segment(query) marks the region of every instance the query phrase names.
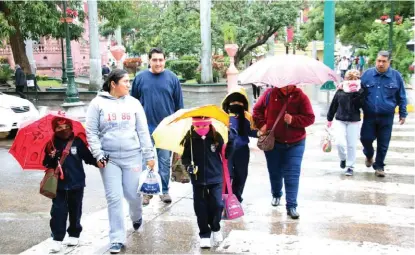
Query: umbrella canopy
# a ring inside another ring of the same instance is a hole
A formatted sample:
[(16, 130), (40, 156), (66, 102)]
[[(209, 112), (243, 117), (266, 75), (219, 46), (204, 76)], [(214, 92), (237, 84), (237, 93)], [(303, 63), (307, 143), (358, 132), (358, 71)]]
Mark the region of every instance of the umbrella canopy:
[(258, 86), (265, 85), (271, 85), (275, 87), (284, 87), (290, 85), (321, 85), (329, 81), (339, 82), (341, 80), (334, 71), (324, 64), (310, 57), (299, 55), (280, 55), (266, 58), (257, 62), (249, 67), (239, 75), (238, 79), (243, 84), (248, 84), (253, 83)]
[(192, 117), (198, 117), (200, 116), (212, 118), (212, 125), (215, 127), (216, 131), (220, 133), (226, 143), (227, 142), (228, 136), (229, 115), (225, 113), (222, 109), (215, 105), (207, 105), (205, 106), (188, 109), (182, 109), (171, 115), (163, 119), (163, 120), (154, 131), (152, 135), (155, 142), (155, 147), (168, 150), (182, 154), (184, 148), (179, 144), (190, 129), (192, 125)]
[(71, 120), (74, 134), (82, 139), (87, 145), (85, 130), (82, 124), (77, 120), (66, 116), (63, 112), (58, 113), (50, 113), (43, 117), (37, 120), (24, 123), (19, 130), (9, 152), (19, 163), (24, 170), (45, 170), (45, 168), (42, 164), (45, 154), (44, 150), (46, 145), (52, 138), (54, 134), (54, 130), (52, 128), (52, 120), (58, 117)]

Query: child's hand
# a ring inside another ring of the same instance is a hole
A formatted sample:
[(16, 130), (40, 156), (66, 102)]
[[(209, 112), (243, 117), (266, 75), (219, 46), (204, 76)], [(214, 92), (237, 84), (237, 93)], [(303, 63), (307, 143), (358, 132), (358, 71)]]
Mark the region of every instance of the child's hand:
[(97, 165), (99, 169), (100, 168), (101, 169), (106, 167), (106, 162), (104, 161), (99, 161), (101, 160), (97, 161)]
[(52, 151), (49, 153), (49, 155), (52, 159), (53, 158), (56, 156), (56, 149)]
[(150, 169), (154, 169), (155, 163), (154, 159), (150, 159), (152, 160), (148, 160), (146, 163), (147, 165)]

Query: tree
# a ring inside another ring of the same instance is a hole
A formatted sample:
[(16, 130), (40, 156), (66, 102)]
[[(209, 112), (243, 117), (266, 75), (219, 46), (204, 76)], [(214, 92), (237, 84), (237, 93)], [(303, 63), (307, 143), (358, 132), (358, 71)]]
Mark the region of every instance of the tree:
[(302, 1), (214, 1), (213, 13), (217, 16), (219, 22), (215, 22), (213, 28), (215, 37), (221, 35), (220, 31), (220, 27), (224, 22), (228, 22), (237, 26), (237, 31), (236, 42), (239, 47), (235, 57), (235, 65), (243, 59), (257, 47), (266, 43), (268, 39), (277, 32), (288, 26), (295, 24), (300, 9), (303, 5)]
[[(0, 30), (3, 36), (8, 36), (13, 53), (13, 55), (15, 62), (20, 64), (26, 73), (31, 73), (29, 62), (26, 54), (24, 41), (27, 39), (37, 39), (44, 36), (50, 36), (61, 37), (63, 29), (60, 23), (61, 12), (56, 8), (62, 1), (0, 1)], [(83, 31), (82, 27), (79, 27), (73, 24), (72, 38), (78, 38)], [(80, 7), (82, 2), (78, 1), (71, 1), (71, 7), (72, 9)], [(79, 16), (82, 22), (84, 17), (83, 12), (79, 9)]]
[[(336, 4), (335, 15), (336, 21), (335, 28), (341, 43), (345, 45), (351, 45), (357, 47), (367, 48), (366, 34), (370, 33), (372, 28), (372, 24), (374, 20), (378, 19), (383, 15), (389, 15), (392, 3), (394, 6), (395, 14), (408, 18), (414, 16), (414, 6), (412, 1), (374, 1), (366, 0), (364, 1), (337, 1)], [(324, 1), (315, 1), (313, 8), (309, 13), (309, 20), (304, 26), (305, 35), (308, 40), (321, 40), (322, 38), (324, 26)]]
[[(414, 58), (414, 54), (408, 50), (406, 45), (409, 40), (413, 37), (413, 32), (411, 32), (412, 25), (410, 21), (406, 21), (402, 24), (394, 26), (393, 45), (392, 54), (392, 63), (393, 67), (401, 73), (405, 81), (409, 81), (410, 70), (409, 72), (409, 67), (412, 63)], [(380, 50), (388, 49), (388, 36), (389, 26), (381, 23), (373, 22), (371, 28), (371, 32), (366, 35), (365, 39), (370, 47), (366, 51), (366, 53), (369, 57), (370, 61), (374, 61), (376, 59), (377, 55)]]

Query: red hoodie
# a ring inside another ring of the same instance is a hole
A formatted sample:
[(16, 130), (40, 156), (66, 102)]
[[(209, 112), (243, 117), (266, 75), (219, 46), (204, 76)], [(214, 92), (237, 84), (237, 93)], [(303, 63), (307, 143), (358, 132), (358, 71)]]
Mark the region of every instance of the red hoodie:
[[(315, 116), (310, 101), (300, 88), (296, 88), (287, 94), (290, 98), (285, 112), (293, 116), (291, 124), (287, 124), (284, 120), (284, 113), (275, 128), (274, 133), (276, 142), (291, 144), (303, 140), (306, 136), (306, 132), (305, 128), (313, 124), (315, 120)], [(279, 114), (279, 113), (287, 99), (287, 96), (283, 94), (279, 88), (274, 88), (266, 90), (258, 100), (253, 109), (253, 118), (256, 126), (260, 128), (265, 124), (267, 124), (267, 129), (270, 130)], [(268, 93), (271, 93), (269, 97), (269, 101), (266, 107), (266, 99)]]

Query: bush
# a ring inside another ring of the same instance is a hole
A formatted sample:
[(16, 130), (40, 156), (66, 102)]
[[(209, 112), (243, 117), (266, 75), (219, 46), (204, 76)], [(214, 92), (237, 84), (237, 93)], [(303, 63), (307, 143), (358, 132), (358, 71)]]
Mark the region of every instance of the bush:
[(185, 55), (181, 57), (180, 56), (180, 60), (185, 61), (195, 61), (199, 62), (199, 61), (198, 57), (189, 55)]
[(128, 58), (124, 60), (123, 65), (126, 67), (131, 68), (135, 68), (140, 67), (142, 62), (141, 58), (137, 57), (139, 58)]
[(39, 81), (45, 81), (49, 79), (50, 78), (46, 75), (38, 74), (36, 76), (36, 80)]
[(0, 68), (0, 83), (6, 83), (12, 76), (14, 72), (13, 71), (8, 65), (1, 65)]
[(0, 56), (0, 64), (8, 64), (8, 60), (7, 57)]
[(198, 61), (184, 60), (171, 60), (166, 62), (166, 66), (177, 75), (181, 74), (184, 79), (189, 80), (194, 79), (196, 75), (196, 70), (199, 66), (199, 62)]
[(196, 80), (198, 84), (201, 84), (201, 72), (199, 71), (197, 71), (195, 77)]

